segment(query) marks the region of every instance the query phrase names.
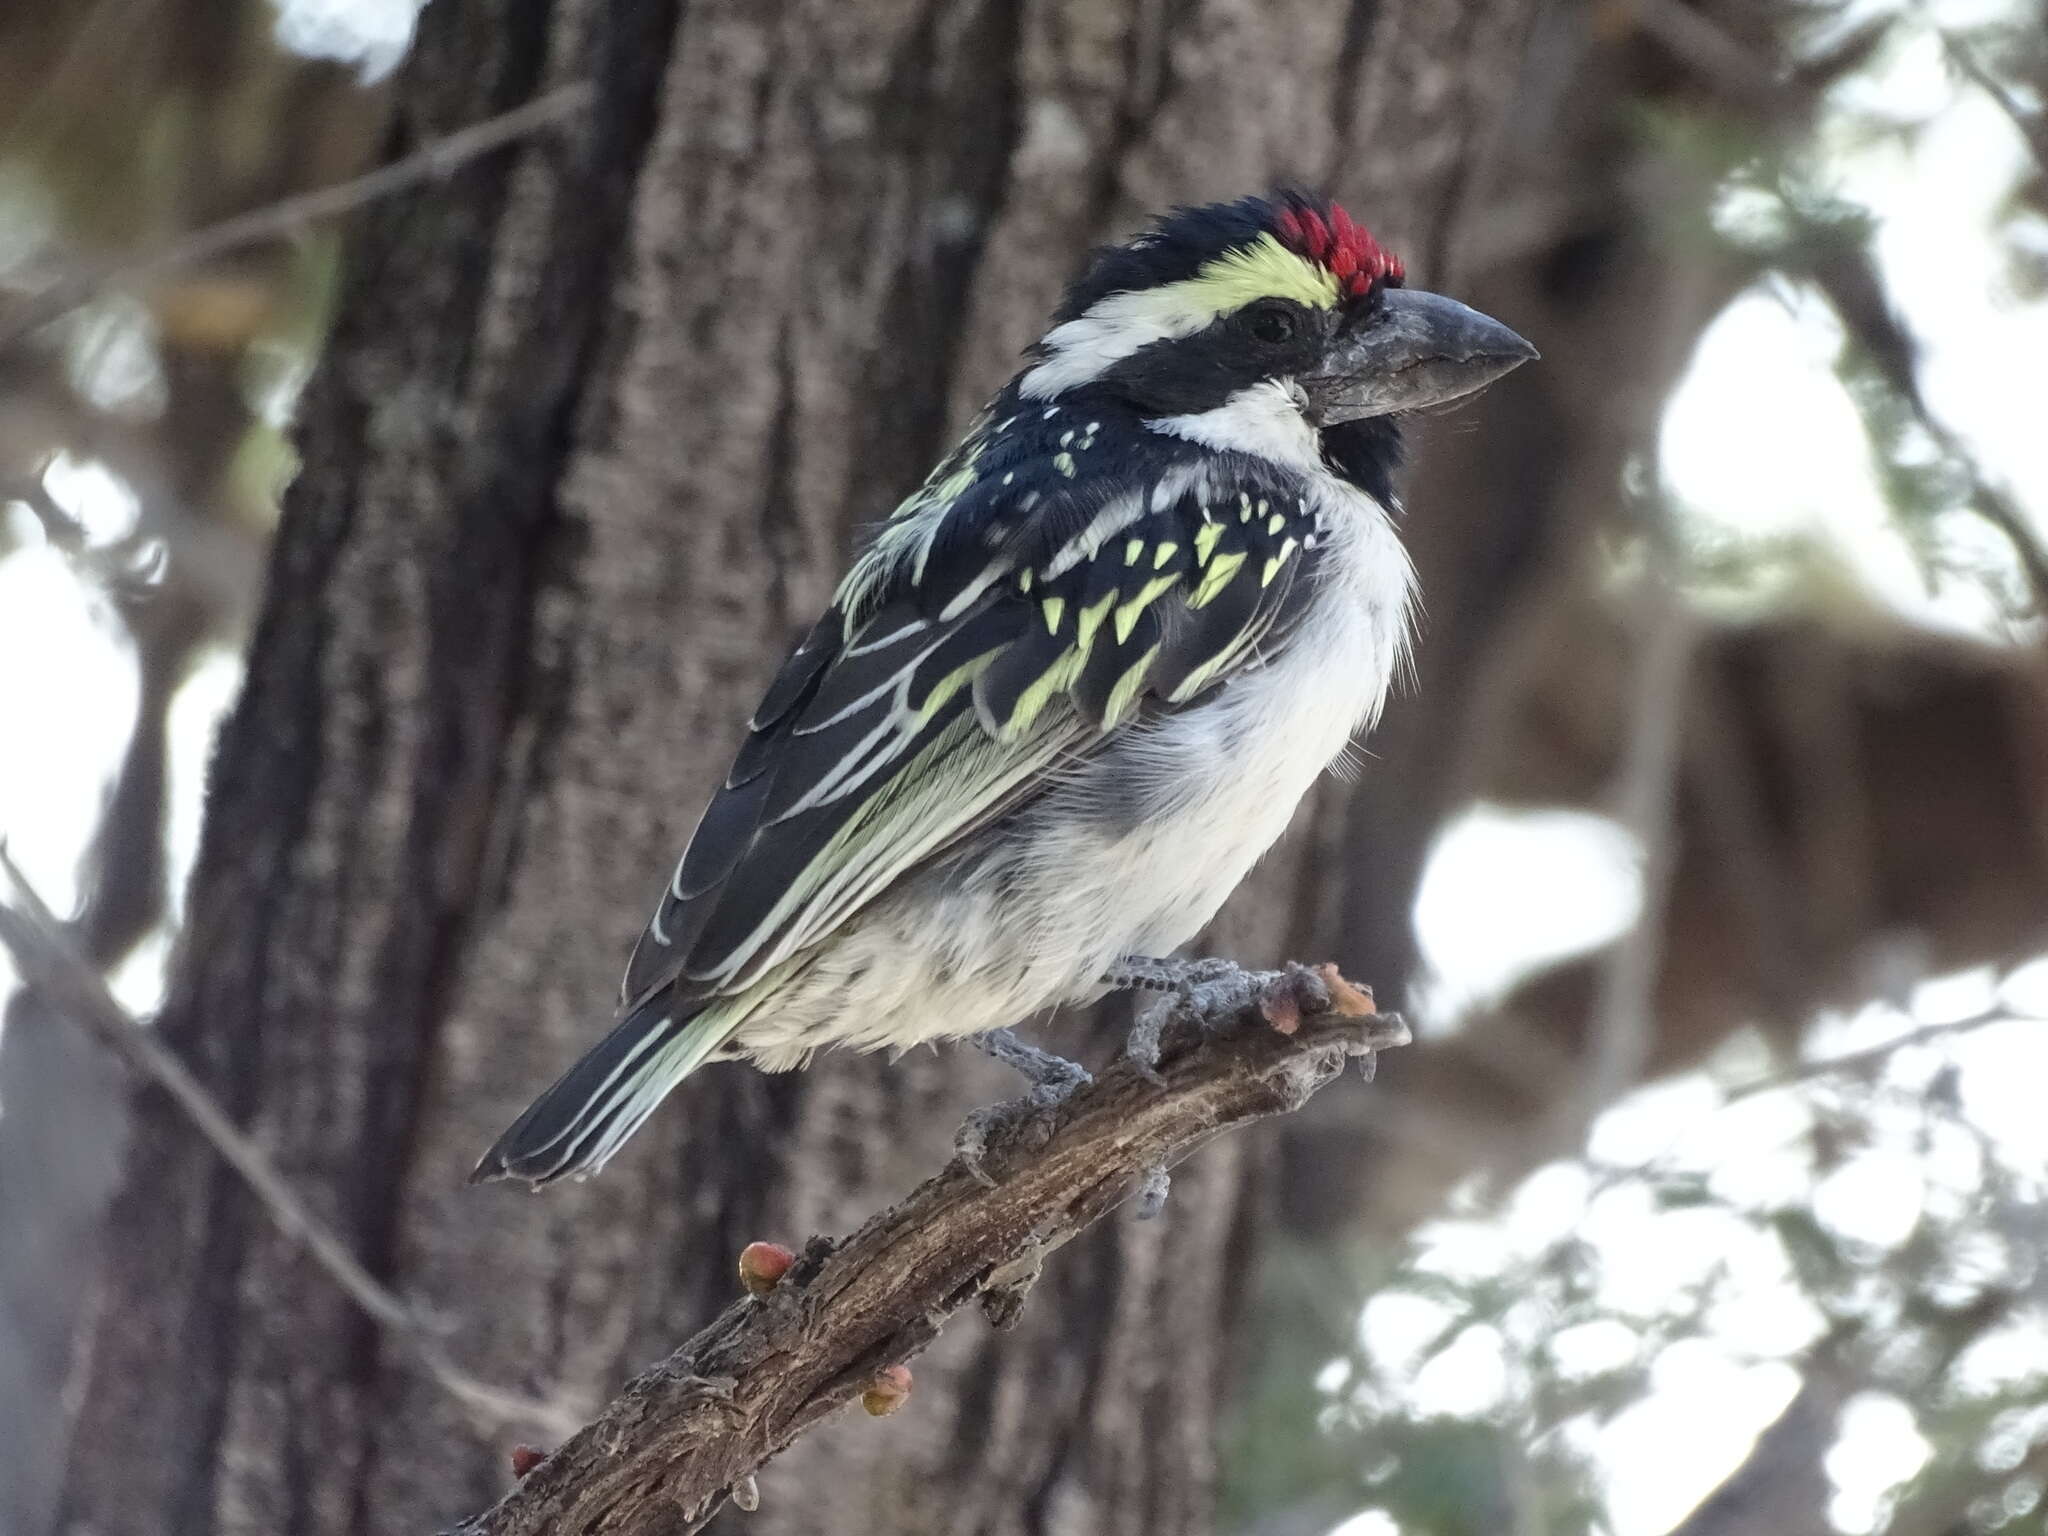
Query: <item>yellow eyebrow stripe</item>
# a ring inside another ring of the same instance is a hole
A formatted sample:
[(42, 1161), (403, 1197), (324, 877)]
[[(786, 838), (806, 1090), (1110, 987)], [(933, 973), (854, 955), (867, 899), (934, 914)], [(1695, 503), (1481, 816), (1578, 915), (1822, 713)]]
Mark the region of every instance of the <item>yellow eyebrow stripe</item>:
[(1190, 307), (1220, 315), (1266, 297), (1291, 299), (1311, 308), (1334, 308), (1340, 296), (1338, 280), (1327, 269), (1288, 250), (1272, 233), (1262, 233), (1254, 243), (1224, 253), (1204, 264), (1192, 278), (1154, 290)]

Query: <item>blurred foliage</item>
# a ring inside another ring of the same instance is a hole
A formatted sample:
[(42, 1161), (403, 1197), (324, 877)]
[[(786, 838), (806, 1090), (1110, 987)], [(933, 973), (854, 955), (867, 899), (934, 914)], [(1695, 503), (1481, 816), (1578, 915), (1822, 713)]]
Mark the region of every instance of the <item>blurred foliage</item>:
[[(2048, 1463), (2048, 1277), (2042, 1266), (2042, 1170), (2018, 1164), (1963, 1112), (1944, 1042), (1922, 1041), (1862, 1068), (1753, 1090), (1754, 1071), (1721, 1071), (1713, 1108), (1690, 1098), (1676, 1116), (1656, 1088), (1616, 1111), (1643, 1126), (1683, 1125), (1676, 1148), (1635, 1164), (1579, 1159), (1540, 1171), (1504, 1199), (1468, 1198), (1460, 1214), (1420, 1229), (1399, 1253), (1343, 1276), (1307, 1253), (1274, 1254), (1262, 1306), (1294, 1319), (1344, 1312), (1334, 1298), (1372, 1296), (1364, 1325), (1324, 1331), (1322, 1357), (1302, 1329), (1260, 1361), (1259, 1388), (1238, 1431), (1234, 1512), (1240, 1524), (1342, 1471), (1357, 1507), (1384, 1510), (1408, 1536), (1475, 1536), (1512, 1530), (1579, 1536), (1614, 1528), (1590, 1450), (1618, 1416), (1643, 1401), (1667, 1350), (1704, 1340), (1735, 1366), (1774, 1358), (1837, 1382), (1837, 1398), (1878, 1392), (1909, 1405), (1929, 1452), (1924, 1467), (1904, 1467), (1885, 1502), (1897, 1530), (2002, 1530), (2033, 1510)], [(1831, 1213), (1813, 1193), (1864, 1156), (1899, 1156), (1924, 1179), (1897, 1192), (1913, 1219), (1882, 1239)], [(1273, 1444), (1258, 1428), (1292, 1418), (1271, 1399), (1316, 1379), (1325, 1436), (1316, 1446)], [(1463, 1349), (1498, 1364), (1497, 1375), (1468, 1361), (1449, 1372), (1461, 1392), (1495, 1378), (1485, 1403), (1447, 1409), (1431, 1367)], [(1375, 1326), (1387, 1308), (1400, 1315), (1394, 1327)]]
[(262, 0), (87, 0), (77, 5), (0, 7), (0, 561), (30, 542), (46, 542), (69, 557), (87, 611), (136, 662), (140, 699), (133, 745), (109, 784), (103, 821), (90, 838), (79, 888), (110, 898), (79, 915), (87, 948), (112, 964), (164, 930), (183, 871), (166, 864), (164, 728), (179, 690), (211, 651), (239, 651), (255, 610), (280, 492), (293, 466), (285, 431), (299, 387), (316, 357), (336, 288), (337, 234), (331, 228), (239, 246), (209, 260), (181, 262), (143, 280), (141, 261), (216, 223), (358, 173), (373, 154), (384, 98), (347, 59), (294, 52), (278, 40), (295, 7)]
[[(0, 494), (36, 481), (59, 455), (103, 465), (141, 498), (146, 533), (167, 545), (166, 580), (197, 580), (215, 617), (208, 638), (230, 640), (245, 621), (288, 460), (282, 433), (295, 388), (309, 370), (335, 289), (333, 231), (248, 247), (138, 285), (122, 280), (123, 264), (214, 222), (356, 173), (370, 157), (383, 109), (381, 94), (343, 61), (302, 56), (278, 44), (279, 11), (265, 0), (95, 0), (80, 5), (8, 8), (0, 17), (0, 264), (0, 474)], [(16, 337), (14, 321), (41, 292), (84, 274), (99, 288), (88, 303)]]
[[(1756, 153), (1729, 160), (1722, 185), (1720, 234), (1735, 255), (1753, 264), (1759, 278), (1814, 293), (1834, 311), (1845, 333), (1836, 368), (1865, 425), (1885, 500), (1933, 585), (1941, 575), (1985, 585), (2015, 619), (2034, 614), (2048, 595), (2048, 560), (2036, 524), (1975, 460), (1965, 441), (1931, 409), (1920, 386), (1920, 344), (1894, 306), (1874, 247), (1879, 224), (1870, 211), (1841, 193), (1834, 156), (1885, 146), (1910, 153), (1934, 121), (1863, 92), (1834, 88), (1828, 95), (1819, 131), (1809, 137), (1765, 142)], [(2015, 302), (2048, 293), (2048, 89), (2048, 29), (2035, 6), (2023, 0), (2006, 17), (1959, 32), (1942, 30), (1930, 9), (1915, 3), (1888, 10), (1850, 34), (1852, 45), (1829, 44), (1830, 54), (1868, 70), (1915, 46), (1939, 46), (1959, 92), (1981, 92), (2009, 117), (2031, 154), (1990, 228), (1980, 231), (1929, 231), (1927, 269), (1903, 281), (1940, 282), (1939, 249), (1957, 241), (1989, 241), (1998, 249)], [(1937, 530), (1942, 516), (1962, 510), (1975, 512), (2005, 537), (2022, 580), (2018, 584), (1966, 556)], [(1838, 86), (1860, 83), (1852, 70), (1836, 77)]]
[[(1736, 1365), (1779, 1360), (1809, 1384), (1751, 1453), (1756, 1476), (1789, 1437), (1814, 1435), (1799, 1411), (1820, 1384), (1819, 1440), (1794, 1450), (1816, 1487), (1845, 1402), (1860, 1395), (1905, 1405), (1928, 1450), (1924, 1466), (1903, 1465), (1870, 1524), (1840, 1509), (1848, 1527), (1932, 1536), (2039, 1527), (2048, 1451), (2048, 1271), (2043, 1270), (2042, 1170), (2016, 1166), (1959, 1105), (1953, 1067), (1935, 1047), (1751, 1095), (1722, 1075), (1698, 1135), (1713, 1157), (1615, 1166), (1584, 1158), (1543, 1170), (1514, 1191), (1466, 1190), (1464, 1212), (1416, 1232), (1399, 1252), (1344, 1260), (1290, 1249), (1267, 1255), (1253, 1312), (1266, 1320), (1228, 1455), (1227, 1528), (1254, 1533), (1317, 1532), (1366, 1509), (1406, 1536), (1586, 1536), (1616, 1528), (1596, 1450), (1617, 1419), (1653, 1394), (1659, 1364), (1674, 1347), (1709, 1344)], [(2014, 617), (2037, 614), (2048, 583), (2037, 525), (1930, 409), (1920, 387), (1920, 346), (1896, 311), (1876, 249), (1877, 218), (1842, 192), (1832, 156), (1877, 145), (1911, 150), (1931, 122), (1850, 88), (1904, 47), (1939, 45), (1960, 92), (1983, 91), (2009, 116), (2032, 152), (1989, 229), (1944, 232), (1942, 239), (1995, 242), (2015, 302), (2048, 295), (2048, 19), (2023, 0), (2006, 17), (1951, 34), (1924, 5), (1801, 7), (1788, 74), (1737, 79), (1717, 100), (1663, 94), (1636, 104), (1631, 128), (1669, 163), (1717, 188), (1712, 217), (1668, 232), (1774, 292), (1818, 299), (1842, 324), (1835, 370), (1863, 425), (1883, 500), (1927, 575), (1977, 584)], [(1691, 592), (1745, 594), (1744, 608), (1870, 604), (1836, 554), (1800, 533), (1738, 537), (1679, 519), (1675, 531)], [(1814, 1197), (1832, 1173), (1883, 1148), (1906, 1153), (1932, 1174), (1918, 1216), (1897, 1240), (1876, 1242), (1829, 1223)], [(1732, 1247), (1642, 1305), (1620, 1301), (1610, 1271), (1622, 1256), (1584, 1235), (1602, 1202), (1633, 1205), (1632, 1241), (1653, 1249), (1681, 1224), (1717, 1223)], [(1767, 1200), (1734, 1193), (1726, 1175), (1750, 1150), (1744, 1119), (1769, 1104), (1797, 1126), (1773, 1152), (1788, 1159)], [(1580, 1182), (1579, 1217), (1531, 1248), (1517, 1245), (1514, 1209), (1534, 1186)], [(1464, 1349), (1483, 1357), (1452, 1372), (1467, 1382), (1498, 1367), (1499, 1391), (1482, 1407), (1446, 1409), (1429, 1369)], [(1746, 1348), (1729, 1320), (1767, 1293), (1792, 1336), (1774, 1351)], [(1376, 1352), (1373, 1312), (1388, 1305), (1433, 1322), (1415, 1347)], [(1823, 94), (1812, 133), (1776, 132), (1772, 92), (1803, 87)], [(2011, 545), (2007, 561), (1948, 536), (1951, 516), (1979, 514)], [(1641, 574), (1639, 539), (1608, 550), (1612, 591)], [(1285, 1428), (1307, 1421), (1302, 1394), (1311, 1393), (1322, 1436), (1306, 1445)], [(1790, 1524), (1715, 1525), (1698, 1511), (1704, 1530), (1791, 1529)], [(1335, 1475), (1350, 1492), (1342, 1510), (1323, 1500)], [(1639, 506), (1664, 505), (1648, 483), (1630, 488)]]

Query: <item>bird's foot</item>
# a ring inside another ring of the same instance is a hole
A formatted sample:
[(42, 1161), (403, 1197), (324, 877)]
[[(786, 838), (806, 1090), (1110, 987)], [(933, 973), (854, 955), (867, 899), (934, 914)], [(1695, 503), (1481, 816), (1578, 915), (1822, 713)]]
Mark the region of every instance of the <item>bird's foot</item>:
[(992, 1058), (1022, 1073), (1031, 1082), (1033, 1096), (1051, 1095), (1044, 1101), (1057, 1106), (1075, 1089), (1092, 1081), (1091, 1075), (1082, 1065), (1025, 1042), (1013, 1029), (1003, 1028), (982, 1033), (973, 1037), (976, 1047)]
[(1025, 1042), (1009, 1029), (997, 1029), (974, 1037), (974, 1044), (991, 1057), (1023, 1073), (1033, 1085), (1024, 1097), (970, 1111), (955, 1134), (955, 1154), (969, 1174), (986, 1187), (995, 1187), (996, 1181), (983, 1165), (990, 1140), (999, 1133), (1028, 1126), (1049, 1139), (1059, 1109), (1076, 1089), (1093, 1081), (1083, 1066)]
[(1333, 1009), (1346, 1014), (1374, 1012), (1370, 992), (1347, 983), (1331, 966), (1312, 968), (1291, 964), (1278, 971), (1250, 971), (1228, 960), (1125, 957), (1111, 966), (1103, 981), (1110, 986), (1151, 990), (1167, 994), (1140, 1012), (1126, 1039), (1126, 1054), (1140, 1073), (1156, 1085), (1164, 1082), (1158, 1070), (1162, 1036), (1173, 1023), (1185, 1021), (1209, 1031), (1254, 1007), (1274, 1030), (1292, 1036), (1305, 1015)]
[(1135, 1192), (1135, 1218), (1140, 1221), (1154, 1220), (1165, 1208), (1170, 1190), (1170, 1175), (1164, 1164), (1156, 1164), (1146, 1170)]
[(1169, 1025), (1182, 1017), (1200, 1022), (1219, 1016), (1218, 1010), (1242, 1005), (1260, 979), (1231, 961), (1211, 958), (1185, 959), (1126, 956), (1114, 963), (1104, 978), (1105, 984), (1119, 989), (1152, 991), (1167, 994), (1139, 1011), (1126, 1039), (1125, 1052), (1142, 1076), (1155, 1085), (1164, 1085), (1158, 1070), (1161, 1037)]

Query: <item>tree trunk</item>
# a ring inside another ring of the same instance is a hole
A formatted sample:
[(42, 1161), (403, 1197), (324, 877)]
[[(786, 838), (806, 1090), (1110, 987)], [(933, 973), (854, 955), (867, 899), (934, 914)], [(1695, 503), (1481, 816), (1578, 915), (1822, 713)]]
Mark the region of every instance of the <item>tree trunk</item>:
[[(1432, 691), (1402, 705), (1363, 795), (1334, 786), (1218, 925), (1216, 947), (1259, 964), (1312, 945), (1373, 979), (1398, 983), (1410, 957), (1404, 922), (1427, 834), (1462, 784), (1450, 773), (1482, 662), (1608, 510), (1628, 438), (1582, 389), (1631, 313), (1665, 316), (1671, 332), (1618, 387), (1653, 399), (1716, 292), (1665, 252), (1592, 238), (1630, 225), (1620, 190), (1641, 167), (1613, 141), (1628, 47), (1535, 0), (471, 0), (430, 6), (398, 92), (391, 155), (579, 77), (598, 85), (587, 120), (362, 217), (336, 332), (303, 408), (304, 470), (289, 496), (243, 698), (222, 738), (181, 960), (159, 1027), (380, 1274), (448, 1317), (454, 1357), (500, 1385), (594, 1402), (726, 1301), (744, 1242), (843, 1230), (939, 1164), (960, 1111), (1009, 1087), (962, 1051), (823, 1061), (799, 1076), (720, 1066), (691, 1081), (601, 1179), (531, 1198), (461, 1182), (490, 1136), (605, 1026), (623, 955), (787, 640), (825, 601), (855, 525), (886, 513), (1036, 334), (1082, 250), (1166, 203), (1243, 193), (1285, 175), (1328, 182), (1434, 285), (1464, 270), (1567, 325), (1608, 304), (1572, 370), (1512, 382), (1415, 497)], [(102, 1536), (431, 1530), (490, 1501), (521, 1425), (480, 1425), (424, 1379), (277, 1233), (160, 1097), (143, 1094), (109, 1237), (58, 1523)], [(1013, 1333), (958, 1326), (919, 1364), (916, 1397), (890, 1422), (828, 1425), (774, 1468), (750, 1532), (1201, 1532), (1211, 1527), (1218, 1418), (1241, 1375), (1232, 1347), (1281, 1170), (1328, 1145), (1247, 1135), (1209, 1149), (1181, 1175), (1164, 1221), (1119, 1225), (1060, 1255)], [(1510, 302), (1500, 311), (1551, 348), (1551, 336)]]

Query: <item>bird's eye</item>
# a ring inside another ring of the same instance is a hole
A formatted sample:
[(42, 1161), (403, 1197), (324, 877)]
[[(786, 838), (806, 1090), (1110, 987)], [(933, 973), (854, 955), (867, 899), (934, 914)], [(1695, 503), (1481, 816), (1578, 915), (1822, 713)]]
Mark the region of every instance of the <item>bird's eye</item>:
[(1271, 345), (1285, 344), (1294, 340), (1297, 329), (1297, 316), (1291, 307), (1279, 304), (1256, 306), (1248, 316), (1249, 333), (1259, 342)]

